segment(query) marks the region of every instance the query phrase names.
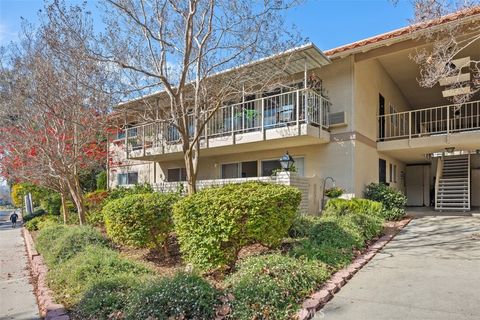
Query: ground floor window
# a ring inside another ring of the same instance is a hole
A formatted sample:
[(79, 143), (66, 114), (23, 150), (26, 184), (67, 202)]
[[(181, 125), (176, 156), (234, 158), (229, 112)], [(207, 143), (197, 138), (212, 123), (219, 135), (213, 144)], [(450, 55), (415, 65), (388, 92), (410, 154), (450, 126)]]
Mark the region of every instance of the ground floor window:
[(184, 168), (171, 168), (173, 169), (168, 169), (167, 173), (167, 177), (168, 181), (175, 182), (182, 181), (186, 181), (187, 179), (186, 169)]
[[(270, 176), (276, 171), (281, 169), (281, 166), (279, 160), (265, 160), (261, 162), (262, 166), (262, 176)], [(304, 176), (304, 158), (302, 157), (293, 157), (294, 161), (294, 165), (296, 169), (297, 174), (300, 176)]]
[(258, 173), (257, 165), (258, 167), (257, 161), (246, 161), (248, 162), (232, 163), (226, 164), (222, 164), (222, 171), (221, 173), (222, 179), (247, 178), (248, 177), (257, 177)]
[(129, 185), (138, 184), (138, 172), (130, 172), (126, 173), (121, 173), (117, 175), (117, 181), (118, 185)]

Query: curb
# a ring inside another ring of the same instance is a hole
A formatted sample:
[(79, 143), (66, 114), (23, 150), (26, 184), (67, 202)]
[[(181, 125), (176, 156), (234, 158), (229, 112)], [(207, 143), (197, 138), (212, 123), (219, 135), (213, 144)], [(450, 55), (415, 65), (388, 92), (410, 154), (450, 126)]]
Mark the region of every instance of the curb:
[(55, 303), (53, 297), (53, 292), (48, 288), (46, 278), (48, 270), (41, 257), (35, 248), (31, 234), (27, 229), (23, 228), (22, 231), (27, 251), (30, 267), (31, 274), (34, 281), (34, 285), (41, 316), (46, 320), (70, 320), (66, 310), (63, 305)]
[(321, 288), (304, 301), (300, 310), (297, 314), (297, 320), (307, 320), (312, 318), (316, 312), (323, 308), (326, 303), (334, 297), (335, 293), (339, 291), (353, 276), (356, 273), (364, 266), (388, 243), (414, 218), (409, 217), (400, 221), (399, 220), (398, 231), (391, 235), (385, 235), (380, 238), (374, 243), (365, 249), (365, 251), (354, 259), (351, 264), (333, 274), (329, 280), (323, 284)]

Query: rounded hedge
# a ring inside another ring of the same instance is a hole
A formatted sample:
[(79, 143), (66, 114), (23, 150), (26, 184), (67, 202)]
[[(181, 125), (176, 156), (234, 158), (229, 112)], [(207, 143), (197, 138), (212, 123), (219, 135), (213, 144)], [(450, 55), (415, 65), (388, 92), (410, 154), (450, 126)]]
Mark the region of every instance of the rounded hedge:
[(93, 244), (102, 246), (106, 246), (107, 242), (100, 232), (89, 226), (66, 226), (56, 225), (54, 226), (48, 226), (40, 230), (36, 242), (36, 247), (43, 257), (45, 261), (50, 267), (56, 264), (59, 264), (69, 259), (89, 245)]
[(173, 215), (176, 233), (184, 259), (202, 270), (223, 269), (233, 265), (241, 248), (246, 245), (257, 243), (270, 247), (274, 247), (279, 245), (291, 226), (296, 215), (301, 198), (301, 192), (294, 187), (256, 182), (250, 182), (241, 184), (233, 184), (202, 190), (181, 200), (174, 206)]
[(160, 248), (167, 238), (169, 233), (172, 229), (172, 224), (171, 213), (173, 204), (179, 199), (179, 195), (172, 193), (148, 193), (144, 194), (133, 194), (117, 199), (109, 201), (103, 208), (102, 212), (105, 220), (105, 225), (108, 236), (116, 243), (139, 248), (146, 247), (152, 248), (153, 247)]
[(129, 297), (125, 318), (133, 320), (140, 319), (190, 319), (194, 320), (207, 319), (213, 319), (215, 316), (215, 310), (218, 303), (218, 291), (214, 288), (205, 280), (198, 275), (187, 273), (177, 273), (176, 276), (163, 278), (157, 281), (142, 285), (139, 290), (133, 291)]
[(325, 281), (329, 278), (329, 271), (324, 264), (313, 261), (307, 261), (277, 254), (271, 254), (263, 256), (251, 257), (240, 263), (237, 272), (230, 275), (225, 281), (229, 287), (228, 291), (234, 296), (232, 303), (233, 311), (230, 316), (231, 319), (290, 319), (298, 310), (298, 304), (302, 301)]

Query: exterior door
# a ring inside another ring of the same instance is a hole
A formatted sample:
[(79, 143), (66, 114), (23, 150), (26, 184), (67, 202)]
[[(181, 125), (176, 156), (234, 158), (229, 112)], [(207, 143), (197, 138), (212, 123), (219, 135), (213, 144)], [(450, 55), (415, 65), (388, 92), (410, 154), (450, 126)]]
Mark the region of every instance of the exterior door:
[(406, 186), (407, 206), (430, 206), (430, 169), (429, 165), (412, 165), (406, 167)]
[(385, 117), (383, 117), (385, 114), (385, 99), (380, 93), (379, 95), (379, 113), (378, 111), (379, 117), (379, 125), (378, 123), (379, 129), (379, 140), (382, 141), (384, 140), (385, 134)]
[(382, 183), (387, 184), (386, 179), (386, 160), (382, 159), (379, 159), (379, 183)]

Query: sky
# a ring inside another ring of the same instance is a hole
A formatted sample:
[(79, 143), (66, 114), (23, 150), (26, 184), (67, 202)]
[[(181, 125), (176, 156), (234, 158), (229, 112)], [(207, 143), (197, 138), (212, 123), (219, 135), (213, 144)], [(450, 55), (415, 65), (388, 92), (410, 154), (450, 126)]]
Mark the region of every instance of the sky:
[[(291, 10), (288, 14), (289, 22), (295, 24), (302, 36), (307, 38), (321, 49), (326, 50), (345, 44), (386, 32), (408, 25), (408, 20), (412, 15), (410, 0), (402, 0), (395, 6), (388, 0), (306, 0), (305, 4)], [(0, 0), (0, 45), (4, 45), (11, 41), (18, 39), (18, 33), (21, 29), (21, 16), (34, 24), (37, 20), (37, 11), (43, 7), (43, 0)], [(91, 8), (95, 8), (94, 1), (90, 0)]]

